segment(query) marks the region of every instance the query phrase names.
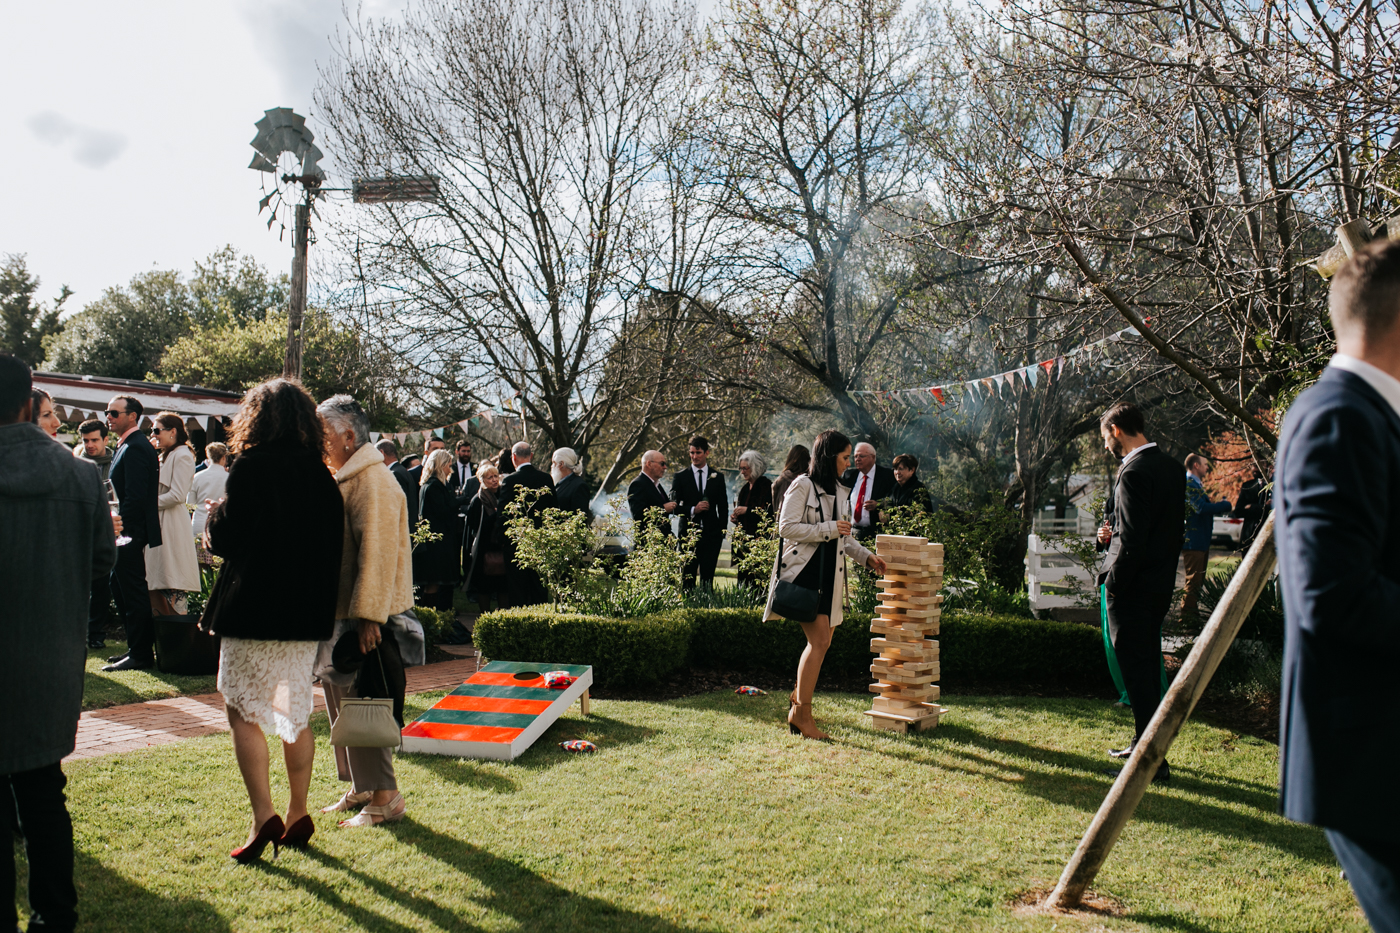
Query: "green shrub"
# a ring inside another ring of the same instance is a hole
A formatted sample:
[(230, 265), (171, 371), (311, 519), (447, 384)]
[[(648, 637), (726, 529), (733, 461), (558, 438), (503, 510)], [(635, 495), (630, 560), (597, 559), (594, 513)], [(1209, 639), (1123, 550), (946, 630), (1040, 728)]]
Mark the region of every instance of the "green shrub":
[(942, 681), (951, 689), (976, 683), (1054, 685), (1099, 693), (1112, 689), (1100, 629), (1076, 623), (1007, 616), (955, 613), (944, 616), (939, 637)]
[(414, 614), (422, 625), (427, 643), (431, 645), (437, 643), (439, 638), (451, 627), (455, 619), (455, 611), (440, 610), (419, 606), (413, 606)]
[(696, 586), (682, 594), (683, 605), (689, 609), (746, 609), (750, 610), (762, 608), (766, 602), (767, 590), (744, 583), (737, 583), (731, 586), (717, 587), (701, 582)]
[(476, 622), (473, 641), (477, 648), (488, 658), (518, 661), (593, 665), (595, 682), (600, 686), (621, 687), (650, 683), (668, 675), (685, 664), (691, 638), (691, 620), (683, 613), (662, 613), (639, 619), (619, 619), (593, 615), (555, 612), (545, 607), (535, 606), (484, 613)]

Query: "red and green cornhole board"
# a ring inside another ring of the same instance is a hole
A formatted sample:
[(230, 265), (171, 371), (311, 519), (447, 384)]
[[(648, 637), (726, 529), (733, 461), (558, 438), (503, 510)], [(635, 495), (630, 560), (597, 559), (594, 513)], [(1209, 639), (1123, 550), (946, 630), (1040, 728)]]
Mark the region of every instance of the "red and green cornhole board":
[[(522, 754), (578, 699), (586, 716), (588, 712), (588, 692), (593, 680), (591, 666), (550, 663), (491, 661), (402, 730), (402, 751), (462, 757), (511, 760)], [(543, 673), (562, 670), (577, 678), (566, 690), (545, 687)]]

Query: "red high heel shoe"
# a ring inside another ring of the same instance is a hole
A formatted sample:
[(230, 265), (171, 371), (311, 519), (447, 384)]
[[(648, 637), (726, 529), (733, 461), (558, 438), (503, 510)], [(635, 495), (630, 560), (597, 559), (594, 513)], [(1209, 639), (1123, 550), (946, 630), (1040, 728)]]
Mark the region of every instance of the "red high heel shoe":
[(230, 851), (230, 856), (241, 864), (249, 864), (258, 860), (268, 843), (272, 843), (275, 859), (283, 835), (286, 829), (280, 816), (273, 814), (259, 829), (253, 840), (243, 846)]
[(303, 851), (308, 848), (310, 839), (316, 830), (311, 817), (307, 814), (287, 828), (280, 841), (280, 846), (293, 848)]

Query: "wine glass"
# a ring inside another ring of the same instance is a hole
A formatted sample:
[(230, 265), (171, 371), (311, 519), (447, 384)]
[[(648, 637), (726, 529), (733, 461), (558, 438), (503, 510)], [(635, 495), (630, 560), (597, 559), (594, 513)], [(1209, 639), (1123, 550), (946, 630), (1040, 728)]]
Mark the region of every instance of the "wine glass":
[[(104, 481), (104, 486), (111, 514), (115, 518), (119, 516), (120, 501), (113, 484), (110, 479)], [(115, 542), (117, 546), (123, 546), (132, 542), (132, 537), (123, 534), (116, 537)]]

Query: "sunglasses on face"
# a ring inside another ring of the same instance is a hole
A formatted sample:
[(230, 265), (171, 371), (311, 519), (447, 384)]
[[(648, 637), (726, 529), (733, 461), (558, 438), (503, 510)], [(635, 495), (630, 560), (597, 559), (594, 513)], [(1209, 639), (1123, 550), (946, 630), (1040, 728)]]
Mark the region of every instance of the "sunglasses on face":
[(112, 417), (122, 415), (127, 413), (122, 410), (115, 410), (109, 409), (104, 412), (105, 416)]

